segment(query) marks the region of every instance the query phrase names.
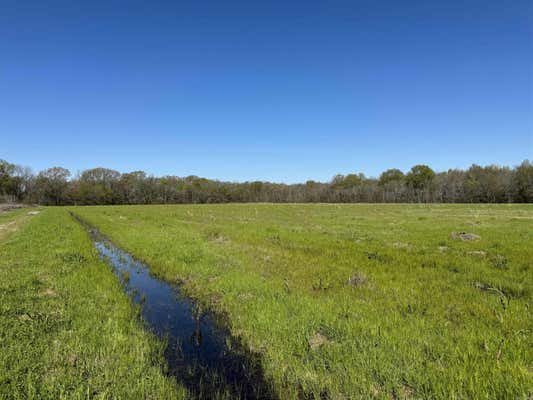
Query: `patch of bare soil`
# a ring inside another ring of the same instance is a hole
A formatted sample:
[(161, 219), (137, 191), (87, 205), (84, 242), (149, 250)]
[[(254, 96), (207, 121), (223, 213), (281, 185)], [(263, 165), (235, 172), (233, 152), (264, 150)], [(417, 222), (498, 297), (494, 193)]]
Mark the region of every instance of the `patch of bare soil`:
[(52, 289), (49, 288), (40, 293), (42, 296), (53, 297), (54, 297), (58, 294)]
[(4, 224), (0, 224), (0, 239), (1, 239), (9, 233), (15, 231), (16, 229), (16, 221), (12, 221)]
[(14, 225), (16, 221), (10, 221), (10, 222), (2, 224), (0, 224), (0, 230), (6, 230), (10, 227)]
[(401, 242), (395, 242), (391, 244), (393, 245), (391, 246), (398, 248), (407, 248), (411, 246), (407, 243)]
[(454, 232), (449, 236), (453, 239), (457, 240), (459, 239), (463, 241), (473, 241), (481, 239), (482, 238), (478, 235), (472, 233), (460, 232)]
[(15, 231), (19, 228), (20, 224), (25, 218), (20, 217), (12, 221), (2, 224), (0, 224), (0, 239), (2, 239), (9, 234)]
[(0, 203), (0, 213), (9, 211), (15, 209), (23, 208), (27, 206), (23, 204), (9, 203)]
[(367, 282), (367, 278), (364, 274), (360, 273), (356, 273), (355, 275), (351, 276), (348, 280), (348, 284), (355, 287), (361, 286)]
[(479, 257), (485, 257), (487, 253), (485, 251), (481, 251), (477, 250), (479, 251), (470, 251), (466, 253), (469, 255)]
[(311, 350), (315, 350), (321, 347), (326, 344), (330, 343), (330, 340), (325, 336), (319, 332), (317, 332), (309, 338), (308, 343)]

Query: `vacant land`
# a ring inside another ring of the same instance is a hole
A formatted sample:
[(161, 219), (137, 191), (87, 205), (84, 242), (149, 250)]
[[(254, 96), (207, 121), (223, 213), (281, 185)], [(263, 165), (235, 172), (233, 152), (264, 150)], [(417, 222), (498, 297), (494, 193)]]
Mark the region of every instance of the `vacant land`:
[(533, 206), (433, 205), (247, 205), (139, 206), (48, 208), (35, 215), (28, 215), (28, 209), (0, 213), (0, 225), (10, 224), (0, 241), (0, 398), (183, 398), (188, 396), (180, 383), (165, 375), (162, 343), (144, 329), (137, 308), (129, 300), (108, 265), (100, 261), (85, 230), (69, 214), (70, 210), (100, 229), (118, 245), (148, 263), (154, 274), (168, 281), (178, 283), (197, 301), (224, 316), (230, 331), (260, 357), (265, 377), (281, 398), (528, 398), (533, 387), (533, 319), (531, 314), (533, 287)]
[(100, 261), (85, 231), (63, 209), (47, 209), (35, 215), (28, 215), (28, 209), (0, 213), (0, 224), (14, 223), (17, 229), (12, 229), (0, 238), (0, 399), (7, 399), (166, 398), (185, 398), (185, 392), (163, 374), (162, 344), (144, 330), (138, 315), (108, 266)]
[[(266, 376), (282, 398), (308, 397), (327, 398), (526, 398), (533, 388), (533, 321), (531, 313), (533, 282), (533, 207), (526, 205), (283, 205), (250, 204), (238, 205), (79, 207), (70, 209), (97, 227), (118, 245), (149, 264), (152, 272), (171, 282), (181, 283), (187, 292), (200, 302), (226, 316), (230, 331), (261, 357)], [(81, 243), (81, 233), (66, 218), (66, 211), (50, 210), (54, 215), (41, 223), (40, 228), (54, 230), (49, 225), (61, 217)], [(93, 272), (84, 274), (83, 278), (90, 284), (100, 269), (95, 265)], [(37, 257), (35, 245), (26, 250), (27, 257)], [(109, 283), (111, 288), (99, 290), (117, 294), (117, 285)], [(18, 246), (24, 247), (29, 237), (19, 236)], [(61, 279), (70, 279), (68, 269)], [(133, 340), (128, 333), (123, 340)]]
[(37, 210), (34, 208), (31, 209), (27, 208), (7, 208), (9, 207), (2, 208), (2, 205), (0, 205), (0, 240), (4, 237), (13, 232), (19, 229), (22, 224), (28, 219), (27, 213), (30, 212), (34, 213)]

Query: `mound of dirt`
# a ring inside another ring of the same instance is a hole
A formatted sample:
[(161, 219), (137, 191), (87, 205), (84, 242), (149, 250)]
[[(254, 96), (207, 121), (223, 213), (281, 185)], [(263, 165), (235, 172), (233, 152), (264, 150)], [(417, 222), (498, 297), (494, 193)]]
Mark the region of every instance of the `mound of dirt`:
[(395, 242), (391, 244), (393, 245), (391, 246), (398, 248), (407, 248), (411, 246), (407, 243), (401, 242)]
[(355, 275), (351, 276), (348, 280), (348, 284), (355, 287), (360, 286), (366, 283), (367, 282), (367, 278), (364, 274), (360, 273), (356, 273)]
[(457, 233), (455, 232), (450, 235), (451, 238), (456, 240), (459, 239), (463, 241), (473, 241), (481, 239), (482, 238), (478, 235), (471, 233), (461, 232)]
[(315, 334), (310, 337), (308, 341), (309, 347), (313, 350), (315, 350), (330, 342), (330, 340), (325, 336), (319, 332), (316, 332)]

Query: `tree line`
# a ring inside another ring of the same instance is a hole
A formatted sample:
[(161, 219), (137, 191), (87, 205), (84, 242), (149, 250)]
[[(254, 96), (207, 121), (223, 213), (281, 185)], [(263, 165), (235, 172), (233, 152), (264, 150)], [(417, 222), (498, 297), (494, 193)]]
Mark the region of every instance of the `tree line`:
[(309, 181), (297, 184), (286, 184), (258, 181), (237, 183), (214, 180), (193, 176), (182, 177), (174, 176), (153, 177), (142, 171), (123, 173), (107, 168), (88, 169), (72, 177), (70, 170), (60, 167), (52, 167), (35, 174), (28, 168), (0, 160), (0, 201), (35, 203), (45, 205), (93, 205), (211, 203), (240, 202), (313, 202), (338, 203), (372, 202), (475, 203), (533, 203), (533, 164), (527, 160), (514, 168), (493, 165), (485, 166), (473, 165), (466, 170), (452, 169), (445, 172), (436, 172), (427, 165), (415, 165), (406, 174), (398, 169), (388, 169), (377, 178), (370, 178), (362, 174), (335, 175), (329, 182)]

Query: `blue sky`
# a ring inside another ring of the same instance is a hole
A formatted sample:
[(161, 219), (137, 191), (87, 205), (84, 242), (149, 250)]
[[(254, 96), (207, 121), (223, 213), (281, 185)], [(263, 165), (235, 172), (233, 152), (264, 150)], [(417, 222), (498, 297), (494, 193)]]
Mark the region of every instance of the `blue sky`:
[(0, 157), (38, 170), (58, 164), (74, 171), (103, 165), (123, 172), (141, 169), (153, 174), (197, 175), (226, 180), (268, 180), (288, 182), (329, 179), (336, 173), (362, 172), (373, 177), (388, 168), (408, 169), (416, 163), (426, 163), (438, 170), (468, 167), (471, 163), (515, 165), (533, 156), (533, 6), (531, 1), (263, 1), (20, 1), (2, 0), (0, 16)]

